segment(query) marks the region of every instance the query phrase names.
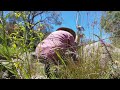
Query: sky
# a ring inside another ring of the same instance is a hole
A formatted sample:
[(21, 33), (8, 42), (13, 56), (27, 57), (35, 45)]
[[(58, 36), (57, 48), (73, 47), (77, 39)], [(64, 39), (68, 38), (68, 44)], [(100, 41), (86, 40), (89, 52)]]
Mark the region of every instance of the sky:
[[(101, 29), (100, 24), (101, 17), (102, 15), (102, 11), (79, 11), (79, 18), (78, 20), (79, 26), (80, 24), (83, 28), (84, 26), (85, 31), (83, 32), (85, 36), (86, 39), (91, 39), (96, 41), (99, 39), (96, 37), (92, 35), (95, 34), (99, 36), (100, 36)], [(61, 25), (57, 25), (55, 26), (54, 24), (54, 29), (51, 31), (55, 31), (57, 28), (62, 27), (67, 27), (73, 29), (76, 33), (77, 28), (76, 30), (76, 19), (77, 13), (78, 11), (59, 11), (61, 12), (61, 16), (63, 19), (62, 23)], [(106, 34), (102, 29), (102, 39), (108, 38), (109, 36), (109, 34)], [(93, 26), (92, 27), (94, 21), (98, 22), (94, 25), (94, 29)], [(104, 41), (109, 42), (111, 42), (107, 39)], [(36, 19), (38, 19), (37, 17)]]
[[(78, 19), (79, 26), (80, 24), (83, 28), (84, 26), (85, 31), (83, 32), (85, 36), (86, 39), (90, 39), (94, 40), (93, 39), (97, 41), (98, 39), (97, 37), (93, 36), (93, 33), (99, 36), (100, 36), (101, 29), (100, 24), (100, 20), (102, 15), (102, 11), (79, 11), (79, 21)], [(76, 19), (77, 13), (78, 11), (61, 11), (61, 13), (63, 20), (62, 25), (58, 26), (54, 26), (54, 30), (55, 30), (58, 28), (63, 26), (66, 27), (73, 29), (76, 33), (77, 28), (76, 30)], [(109, 34), (106, 34), (102, 29), (102, 37), (103, 39), (109, 37)], [(94, 26), (94, 29), (93, 26), (92, 27), (94, 21), (98, 21), (97, 22)], [(107, 42), (109, 42), (109, 40), (104, 40)]]

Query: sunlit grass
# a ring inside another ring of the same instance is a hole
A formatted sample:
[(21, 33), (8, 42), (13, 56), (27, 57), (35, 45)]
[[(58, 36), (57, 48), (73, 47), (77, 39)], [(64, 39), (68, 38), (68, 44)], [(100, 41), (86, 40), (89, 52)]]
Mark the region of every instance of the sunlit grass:
[(109, 71), (110, 71), (108, 66), (106, 65), (103, 69), (100, 65), (100, 57), (101, 59), (100, 55), (97, 55), (91, 58), (87, 57), (82, 57), (78, 58), (78, 61), (74, 62), (74, 61), (69, 58), (71, 57), (67, 57), (67, 64), (65, 67), (63, 64), (63, 67), (61, 67), (58, 73), (59, 73), (59, 78), (62, 79), (105, 79), (109, 78)]
[[(78, 52), (78, 60), (74, 62), (72, 59), (73, 58), (69, 55), (65, 55), (65, 57), (62, 57), (58, 52), (57, 54), (62, 62), (62, 64), (57, 66), (57, 65), (52, 64), (51, 67), (50, 71), (51, 73), (51, 79), (104, 79), (115, 78), (115, 77), (119, 78), (120, 73), (119, 75), (120, 69), (119, 71), (120, 63), (120, 54), (118, 53), (112, 53), (111, 51), (111, 55), (113, 59), (116, 66), (113, 67), (116, 67), (111, 69), (111, 66), (109, 57), (106, 58), (109, 59), (107, 63), (103, 68), (101, 65), (101, 56), (103, 52), (104, 51), (102, 47), (99, 47), (99, 49), (97, 51), (93, 48), (91, 52), (91, 53), (90, 57), (87, 52), (85, 53), (83, 53), (83, 51), (81, 47), (78, 47), (77, 54)], [(16, 49), (8, 47), (9, 51), (10, 51), (10, 55), (11, 61), (7, 60), (6, 62), (8, 63), (2, 63), (3, 66), (12, 73), (17, 77), (15, 78), (24, 79), (31, 79), (29, 78), (35, 79), (36, 77), (40, 78), (40, 76), (46, 78), (47, 78), (44, 71), (44, 64), (40, 63), (38, 60), (31, 56), (32, 55), (28, 52), (24, 52), (23, 50), (16, 48)], [(4, 58), (9, 59), (7, 55), (7, 51), (4, 49), (2, 48), (5, 47), (1, 45), (1, 48), (0, 53)], [(110, 71), (112, 70), (116, 70), (117, 72), (118, 73)], [(111, 72), (113, 74), (114, 76), (111, 76)], [(85, 47), (84, 45), (83, 48)], [(20, 53), (23, 52), (25, 53)], [(58, 71), (55, 71), (56, 70)]]
[[(40, 42), (44, 36), (44, 34), (43, 33), (31, 30), (30, 31), (28, 36), (28, 34), (25, 28), (25, 26), (19, 25), (15, 32), (14, 32), (9, 35), (6, 34), (5, 25), (6, 27), (5, 23), (1, 24), (0, 25), (0, 50), (0, 72), (2, 72), (3, 68), (12, 73), (15, 77), (15, 79), (41, 79), (41, 78), (45, 79), (49, 79), (49, 78), (46, 77), (44, 69), (44, 64), (39, 62), (39, 60), (38, 60), (32, 56), (31, 52), (35, 50), (33, 48), (36, 43), (35, 41)], [(78, 56), (77, 60), (73, 60), (71, 55), (63, 53), (61, 54), (57, 52), (56, 53), (62, 63), (59, 65), (57, 65), (51, 64), (50, 67), (51, 78), (50, 79), (104, 79), (115, 78), (120, 78), (120, 52), (111, 52), (114, 51), (114, 48), (110, 50), (110, 52), (109, 56), (107, 51), (106, 54), (103, 54), (103, 53), (106, 49), (105, 50), (105, 46), (99, 46), (98, 49), (94, 49), (97, 47), (93, 47), (89, 49), (91, 50), (85, 51), (85, 46), (80, 46), (78, 47), (77, 48), (77, 52)], [(115, 45), (114, 43), (112, 44), (116, 46), (114, 47), (119, 47), (115, 49), (118, 50), (120, 46), (119, 42), (115, 42)], [(29, 38), (30, 44), (28, 45), (26, 44), (28, 37), (29, 36), (31, 36)], [(112, 62), (110, 57), (112, 57), (113, 63)], [(20, 36), (20, 33), (22, 33), (22, 36)], [(0, 75), (0, 78), (2, 78), (2, 75)], [(34, 33), (36, 35), (31, 35)], [(8, 46), (7, 43), (9, 43), (10, 44)], [(93, 42), (89, 43), (92, 44)], [(103, 31), (99, 32), (102, 33), (102, 32)], [(10, 77), (7, 78), (10, 79)]]

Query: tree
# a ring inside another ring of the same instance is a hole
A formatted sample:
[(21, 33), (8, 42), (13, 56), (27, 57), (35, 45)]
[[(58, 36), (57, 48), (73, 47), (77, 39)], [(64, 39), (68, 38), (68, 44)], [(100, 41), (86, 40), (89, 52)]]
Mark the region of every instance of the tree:
[(119, 41), (120, 43), (119, 38), (120, 40), (120, 11), (108, 11), (104, 12), (104, 14), (102, 16), (101, 21), (101, 25), (102, 29), (104, 29), (107, 34), (108, 32), (111, 36), (112, 37), (114, 38), (111, 38), (112, 43), (115, 45), (117, 45), (119, 43), (120, 45)]
[[(52, 25), (61, 25), (62, 21), (62, 18), (60, 16), (60, 12), (58, 11), (12, 11), (10, 14), (10, 16), (9, 21), (13, 21), (18, 23), (23, 22), (23, 24), (27, 24), (26, 27), (27, 25), (26, 29), (29, 30), (36, 29), (36, 27), (38, 27), (42, 25), (45, 25), (45, 28), (52, 29), (53, 28)], [(16, 18), (16, 22), (15, 20)]]
[[(19, 30), (20, 35), (26, 37), (26, 40), (25, 41), (27, 45), (30, 43), (30, 40), (33, 36), (33, 38), (36, 37), (37, 33), (36, 35), (37, 31), (36, 33), (37, 30), (39, 34), (41, 32), (45, 34), (46, 34), (46, 35), (52, 31), (53, 27), (53, 25), (61, 25), (62, 21), (62, 17), (59, 15), (61, 15), (59, 11), (9, 11), (7, 15), (5, 16), (7, 17), (6, 22), (6, 30), (7, 34), (11, 34), (12, 33), (16, 30), (17, 31)], [(36, 46), (38, 42), (40, 42), (39, 38), (36, 44), (35, 42)], [(15, 29), (16, 25), (18, 28), (18, 30)], [(23, 33), (22, 29), (25, 28), (24, 30), (25, 30)]]

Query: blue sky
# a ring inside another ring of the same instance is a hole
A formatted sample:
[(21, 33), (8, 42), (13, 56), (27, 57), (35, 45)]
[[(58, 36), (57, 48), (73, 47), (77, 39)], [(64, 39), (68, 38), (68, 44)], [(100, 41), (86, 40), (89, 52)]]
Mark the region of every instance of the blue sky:
[[(84, 27), (85, 31), (84, 32), (86, 38), (89, 39), (89, 38), (93, 40), (94, 38), (94, 40), (98, 40), (99, 39), (94, 36), (93, 37), (93, 33), (99, 35), (100, 37), (100, 21), (102, 13), (102, 11), (79, 11), (80, 15), (79, 16), (79, 24)], [(55, 26), (54, 29), (55, 30), (60, 27), (62, 26), (71, 28), (72, 29), (76, 32), (76, 17), (77, 11), (61, 11), (61, 12), (63, 19), (62, 25), (59, 26)], [(106, 34), (103, 30), (102, 33), (102, 37), (103, 39), (109, 37), (109, 34)], [(95, 21), (97, 21), (97, 25), (96, 23), (93, 29), (92, 24), (92, 23)], [(109, 42), (108, 40), (105, 41)]]
[[(100, 21), (102, 13), (102, 11), (79, 11), (79, 15), (80, 13), (79, 17), (79, 21), (78, 21), (80, 25), (84, 27), (85, 31), (84, 32), (85, 38), (94, 40), (98, 40), (99, 39), (94, 36), (93, 37), (93, 33), (99, 35), (100, 37)], [(57, 28), (62, 27), (67, 27), (73, 29), (76, 33), (76, 17), (77, 11), (60, 11), (63, 19), (62, 25), (58, 26), (58, 25), (55, 26), (54, 24), (54, 30), (53, 30), (54, 32)], [(103, 30), (102, 33), (102, 37), (103, 39), (109, 37), (109, 34), (106, 34)], [(95, 21), (97, 21), (97, 25), (96, 23), (93, 29), (92, 24), (92, 23)], [(104, 40), (107, 42), (109, 42), (109, 40)]]

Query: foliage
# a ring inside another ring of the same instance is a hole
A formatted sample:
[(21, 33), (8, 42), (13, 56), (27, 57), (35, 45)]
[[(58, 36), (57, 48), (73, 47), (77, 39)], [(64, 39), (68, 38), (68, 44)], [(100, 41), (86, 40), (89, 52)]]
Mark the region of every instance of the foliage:
[[(6, 14), (2, 11), (0, 13), (0, 72), (2, 72), (4, 68), (5, 69), (10, 72), (14, 75), (16, 79), (29, 79), (33, 77), (33, 75), (41, 75), (45, 76), (44, 69), (44, 65), (39, 62), (36, 58), (32, 57), (32, 53), (35, 49), (36, 45), (44, 39), (49, 32), (50, 34), (49, 28), (51, 31), (52, 25), (60, 25), (61, 23), (60, 14), (57, 13), (59, 12), (45, 11), (11, 11)], [(57, 52), (57, 54), (60, 59), (62, 63), (62, 65), (57, 65), (59, 66), (52, 65), (51, 68), (51, 78), (56, 79), (103, 79), (114, 78), (113, 76), (119, 77), (119, 73), (114, 72), (112, 77), (110, 77), (111, 69), (109, 64), (102, 68), (99, 63), (102, 54), (101, 54), (100, 50), (96, 51), (96, 55), (87, 56), (86, 52), (83, 56), (83, 51), (84, 45), (83, 47), (79, 47), (77, 48), (77, 52), (79, 57), (77, 59), (74, 63), (71, 55), (66, 55), (64, 52), (63, 55)], [(111, 54), (114, 61), (116, 61), (118, 65), (120, 61), (119, 60), (119, 58), (120, 58), (118, 54), (114, 53), (115, 54)], [(87, 44), (92, 43), (94, 43), (90, 40), (83, 40), (83, 42)], [(38, 21), (35, 20), (36, 17), (42, 17), (39, 19), (37, 19)], [(116, 69), (115, 67), (116, 72), (120, 72), (118, 68)], [(46, 15), (46, 17), (42, 16)], [(57, 72), (55, 71), (58, 70)]]
[(103, 15), (101, 19), (101, 27), (108, 33), (110, 33), (113, 38), (111, 38), (111, 39), (114, 45), (115, 44), (118, 46), (120, 43), (119, 44), (120, 32), (120, 12), (118, 11), (106, 11)]
[[(58, 20), (59, 16), (59, 14), (57, 14), (53, 15), (54, 12), (49, 12), (41, 11), (37, 12), (33, 11), (9, 11), (6, 15), (4, 11), (1, 12), (0, 23), (0, 59), (0, 68), (4, 67), (6, 69), (14, 75), (15, 75), (16, 78), (31, 78), (31, 75), (33, 70), (31, 70), (32, 62), (35, 60), (31, 60), (31, 52), (33, 52), (34, 51), (37, 44), (44, 38), (45, 34), (40, 30), (35, 30), (37, 29), (37, 25), (40, 26), (46, 26), (47, 20), (43, 22), (41, 18), (39, 21), (35, 22), (35, 20), (36, 16), (40, 15), (42, 19), (42, 16), (43, 18), (42, 14), (48, 14), (50, 13), (49, 17), (45, 17), (46, 19), (49, 18), (57, 19), (57, 20), (51, 20), (49, 19), (50, 23), (48, 23), (49, 25), (56, 24), (58, 25), (57, 21)], [(43, 30), (45, 30), (44, 28)]]

